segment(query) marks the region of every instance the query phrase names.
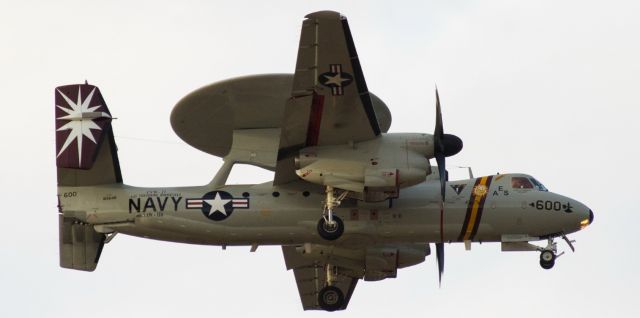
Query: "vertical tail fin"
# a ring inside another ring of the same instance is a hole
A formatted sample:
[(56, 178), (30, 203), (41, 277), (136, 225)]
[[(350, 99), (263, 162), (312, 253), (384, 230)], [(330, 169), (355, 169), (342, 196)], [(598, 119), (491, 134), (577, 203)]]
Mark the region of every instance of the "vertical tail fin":
[(56, 153), (56, 161), (59, 186), (83, 186), (114, 183), (122, 183), (122, 178), (117, 154), (117, 150), (111, 126), (112, 117), (100, 92), (96, 86), (85, 84), (76, 84), (57, 87), (55, 91)]

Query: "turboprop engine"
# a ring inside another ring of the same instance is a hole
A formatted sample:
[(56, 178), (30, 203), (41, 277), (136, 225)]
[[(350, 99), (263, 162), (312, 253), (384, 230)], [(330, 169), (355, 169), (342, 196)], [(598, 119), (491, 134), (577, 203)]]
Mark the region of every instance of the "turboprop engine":
[(433, 136), (428, 134), (393, 133), (395, 134), (383, 134), (375, 139), (357, 143), (334, 146), (321, 146), (302, 148), (296, 158), (296, 172), (299, 177), (309, 182), (359, 193), (370, 192), (396, 192), (401, 188), (408, 187), (423, 182), (431, 170), (429, 159), (434, 157)]

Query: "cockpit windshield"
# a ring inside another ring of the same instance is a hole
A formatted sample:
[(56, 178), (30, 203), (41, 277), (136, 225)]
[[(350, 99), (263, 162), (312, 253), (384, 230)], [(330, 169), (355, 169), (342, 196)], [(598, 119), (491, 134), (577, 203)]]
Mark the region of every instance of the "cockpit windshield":
[(540, 191), (548, 191), (547, 188), (538, 181), (532, 177), (530, 178), (522, 176), (517, 176), (512, 177), (511, 182), (512, 188), (517, 189), (534, 189)]
[(531, 180), (537, 189), (540, 191), (548, 192), (548, 190), (545, 186), (535, 179), (536, 178), (531, 177)]
[(512, 177), (512, 188), (517, 189), (532, 189), (533, 185), (529, 179), (525, 177)]

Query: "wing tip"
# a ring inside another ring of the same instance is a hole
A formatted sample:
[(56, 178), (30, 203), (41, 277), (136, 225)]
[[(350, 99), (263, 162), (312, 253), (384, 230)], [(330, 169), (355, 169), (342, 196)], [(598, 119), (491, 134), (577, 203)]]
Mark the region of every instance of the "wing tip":
[(327, 10), (323, 10), (325, 11), (319, 11), (311, 13), (306, 15), (305, 18), (310, 19), (314, 18), (317, 19), (340, 19), (343, 17), (342, 16), (339, 12)]

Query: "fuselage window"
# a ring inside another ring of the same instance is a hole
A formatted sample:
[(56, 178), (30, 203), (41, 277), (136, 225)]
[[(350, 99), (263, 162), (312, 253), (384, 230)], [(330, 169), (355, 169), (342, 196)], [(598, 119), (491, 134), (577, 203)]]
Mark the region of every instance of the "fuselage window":
[(512, 177), (512, 188), (517, 189), (533, 189), (533, 185), (529, 179), (525, 177)]

